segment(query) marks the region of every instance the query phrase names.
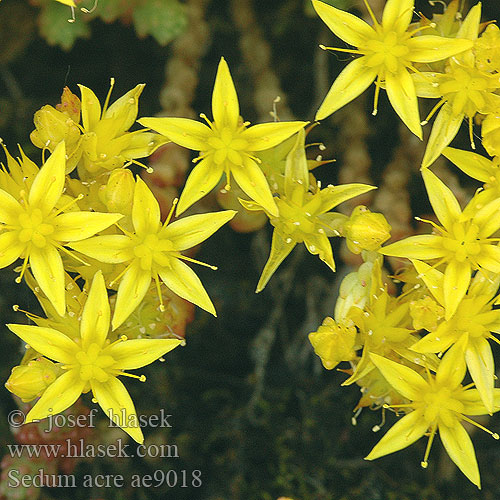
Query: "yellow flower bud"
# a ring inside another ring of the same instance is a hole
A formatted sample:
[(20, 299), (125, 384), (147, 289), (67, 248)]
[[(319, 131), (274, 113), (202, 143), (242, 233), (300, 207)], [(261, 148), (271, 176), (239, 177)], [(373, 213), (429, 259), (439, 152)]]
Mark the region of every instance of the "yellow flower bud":
[(25, 365), (15, 366), (12, 370), (11, 374), (5, 385), (8, 390), (26, 402), (30, 401), (41, 395), (41, 394), (56, 378), (58, 374), (58, 368), (53, 362), (45, 358), (40, 358), (30, 361)]
[(80, 130), (77, 124), (67, 114), (60, 111), (49, 105), (45, 105), (35, 113), (34, 118), (35, 130), (31, 132), (30, 136), (31, 140), (35, 146), (42, 149), (46, 148), (53, 152), (55, 148), (61, 141), (65, 141), (66, 146), (67, 162), (66, 174), (70, 172), (74, 169), (80, 158), (81, 154)]
[(109, 177), (107, 184), (101, 194), (103, 203), (104, 203), (110, 212), (116, 212), (130, 216), (133, 202), (135, 183), (134, 177), (131, 171), (127, 169), (120, 168), (112, 171)]
[(391, 226), (387, 222), (384, 216), (379, 213), (373, 213), (364, 206), (360, 205), (354, 209), (349, 219), (345, 223), (343, 227), (343, 233), (346, 238), (347, 246), (353, 253), (358, 254), (363, 250), (375, 251), (390, 237)]
[(56, 109), (62, 112), (71, 118), (75, 123), (79, 123), (80, 121), (81, 101), (76, 95), (72, 93), (70, 89), (66, 86), (63, 90), (61, 98), (61, 103), (56, 105)]
[(444, 316), (444, 308), (441, 306), (429, 296), (425, 296), (424, 298), (410, 302), (410, 314), (413, 320), (413, 327), (417, 330), (424, 329), (431, 332), (437, 328), (439, 322)]
[(335, 322), (331, 317), (326, 317), (317, 331), (310, 333), (308, 337), (313, 347), (315, 352), (320, 358), (324, 367), (329, 370), (335, 368), (340, 362), (353, 360), (356, 356), (354, 348), (356, 337), (356, 331), (354, 327), (349, 327)]

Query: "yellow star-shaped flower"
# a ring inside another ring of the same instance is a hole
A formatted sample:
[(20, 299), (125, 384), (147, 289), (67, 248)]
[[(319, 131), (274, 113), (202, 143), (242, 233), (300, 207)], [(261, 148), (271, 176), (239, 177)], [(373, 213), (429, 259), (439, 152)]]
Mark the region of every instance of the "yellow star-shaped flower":
[[(494, 308), (494, 304), (498, 298), (497, 293), (500, 282), (500, 275), (478, 271), (472, 280), (468, 291), (459, 304), (455, 313), (449, 320), (444, 320), (410, 348), (416, 352), (421, 353), (439, 353), (445, 351), (462, 337), (464, 333), (468, 333), (468, 341), (465, 347), (465, 358), (468, 369), (475, 384), (480, 394), (484, 405), (489, 413), (493, 413), (495, 369), (494, 359), (489, 340), (498, 341), (492, 333), (500, 332), (500, 310)], [(444, 306), (443, 282), (444, 278), (443, 273), (423, 262), (413, 261), (415, 267), (430, 292), (440, 304)]]
[(451, 190), (428, 169), (423, 169), (422, 174), (431, 204), (441, 225), (432, 223), (437, 234), (411, 236), (400, 241), (387, 245), (378, 251), (384, 255), (423, 260), (436, 260), (438, 265), (445, 264), (443, 288), (446, 321), (450, 319), (456, 311), (470, 284), (472, 272), (478, 269), (483, 269), (496, 273), (500, 273), (500, 248), (497, 244), (498, 239), (489, 237), (500, 228), (500, 198), (479, 207), (474, 197), (463, 211)]
[(20, 201), (0, 188), (0, 268), (10, 265), (20, 257), (25, 258), (20, 277), (15, 281), (20, 281), (29, 262), (32, 272), (41, 289), (52, 303), (60, 316), (65, 315), (65, 276), (60, 251), (66, 251), (63, 247), (69, 243), (88, 238), (105, 229), (122, 218), (121, 214), (74, 211), (64, 213), (77, 199), (61, 205), (65, 180), (65, 146), (63, 142), (56, 147), (53, 153), (36, 175), (28, 192), (20, 190)]
[(241, 122), (238, 99), (228, 66), (222, 57), (218, 69), (212, 96), (212, 110), (214, 122), (211, 122), (202, 114), (208, 125), (192, 120), (183, 118), (142, 118), (138, 122), (166, 136), (172, 141), (186, 148), (200, 151), (197, 164), (188, 177), (177, 208), (179, 215), (213, 189), (225, 172), (227, 181), (226, 190), (230, 188), (230, 180), (231, 174), (239, 186), (250, 198), (265, 207), (268, 212), (277, 215), (278, 211), (267, 181), (253, 153), (271, 148), (281, 143), (306, 125), (306, 122), (296, 121), (258, 124), (248, 128), (249, 122)]
[(114, 315), (112, 320), (113, 330), (120, 326), (142, 301), (154, 279), (158, 288), (158, 296), (161, 304), (160, 280), (171, 290), (181, 297), (215, 315), (215, 309), (200, 280), (194, 272), (183, 260), (200, 263), (180, 253), (197, 245), (209, 237), (234, 216), (237, 212), (230, 210), (189, 216), (169, 224), (172, 211), (164, 224), (161, 223), (159, 203), (142, 179), (137, 178), (134, 194), (132, 213), (133, 233), (124, 230), (125, 235), (107, 235), (99, 236), (75, 243), (71, 248), (100, 261), (112, 264), (126, 263), (127, 267), (115, 281), (121, 278), (118, 290)]
[[(420, 465), (426, 469), (432, 443), (437, 431), (449, 456), (472, 483), (480, 487), (480, 476), (472, 442), (462, 423), (467, 422), (485, 430), (483, 426), (477, 424), (466, 415), (483, 415), (488, 413), (477, 390), (461, 384), (466, 372), (464, 357), (464, 348), (468, 338), (466, 333), (444, 356), (434, 376), (428, 373), (427, 380), (415, 371), (408, 367), (375, 354), (371, 354), (372, 361), (392, 387), (411, 403), (389, 406), (397, 411), (403, 410), (409, 412), (392, 426), (365, 459), (372, 460), (405, 448), (428, 433), (429, 439), (424, 458)], [(500, 410), (500, 389), (494, 389), (494, 412)], [(488, 431), (497, 440), (498, 435)]]
[(137, 442), (142, 443), (144, 439), (139, 424), (134, 405), (126, 388), (117, 377), (127, 375), (144, 381), (145, 378), (125, 373), (124, 370), (136, 369), (146, 366), (181, 344), (183, 340), (171, 339), (141, 339), (127, 340), (125, 336), (111, 344), (107, 338), (109, 329), (110, 311), (107, 292), (102, 274), (98, 271), (94, 278), (80, 319), (80, 339), (73, 340), (60, 331), (51, 328), (28, 325), (8, 325), (9, 329), (39, 353), (61, 364), (65, 372), (50, 384), (27, 415), (25, 423), (45, 418), (59, 413), (70, 407), (82, 394), (91, 390), (94, 397), (105, 413)]
[(305, 135), (303, 131), (297, 134), (296, 143), (288, 155), (286, 161), (284, 183), (284, 192), (276, 201), (279, 210), (277, 216), (269, 212), (264, 206), (244, 200), (239, 200), (245, 208), (252, 211), (264, 210), (270, 219), (270, 223), (274, 226), (270, 255), (258, 283), (256, 292), (263, 290), (271, 277), (283, 261), (298, 243), (304, 243), (311, 254), (316, 255), (335, 272), (335, 265), (332, 248), (328, 236), (340, 236), (340, 232), (334, 228), (347, 219), (345, 215), (328, 211), (345, 201), (374, 189), (375, 187), (363, 184), (330, 185), (323, 189), (317, 188), (314, 193), (310, 192), (310, 176), (304, 146)]
[(363, 92), (375, 81), (376, 86), (374, 111), (376, 115), (379, 90), (384, 85), (393, 108), (410, 130), (421, 139), (422, 137), (416, 91), (409, 70), (417, 72), (412, 63), (429, 63), (442, 60), (472, 47), (473, 43), (469, 40), (453, 39), (433, 35), (413, 36), (427, 27), (422, 27), (412, 31), (407, 31), (412, 19), (414, 7), (414, 0), (388, 0), (385, 7), (381, 24), (376, 19), (366, 0), (364, 0), (374, 23), (373, 27), (357, 17), (318, 0), (312, 0), (314, 8), (320, 17), (336, 35), (357, 49), (341, 49), (335, 48), (331, 50), (357, 54), (361, 56), (349, 64), (336, 79), (316, 115), (317, 121), (325, 118), (351, 101)]

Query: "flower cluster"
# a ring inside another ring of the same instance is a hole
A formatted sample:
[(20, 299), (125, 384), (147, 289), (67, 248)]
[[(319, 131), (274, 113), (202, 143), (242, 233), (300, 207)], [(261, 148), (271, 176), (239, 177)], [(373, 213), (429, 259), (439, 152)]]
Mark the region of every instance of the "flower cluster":
[[(27, 344), (26, 354), (5, 385), (25, 403), (38, 399), (27, 416), (27, 423), (66, 410), (85, 392), (138, 443), (144, 441), (140, 427), (122, 423), (137, 422), (135, 407), (119, 377), (146, 378), (128, 372), (148, 365), (183, 343), (184, 325), (194, 305), (216, 316), (215, 306), (190, 263), (217, 269), (193, 258), (193, 249), (228, 223), (247, 232), (270, 222), (272, 237), (270, 252), (255, 290), (260, 293), (295, 246), (302, 243), (333, 272), (336, 268), (331, 238), (340, 236), (362, 265), (343, 278), (335, 310), (308, 338), (326, 370), (346, 361), (350, 365), (344, 385), (358, 384), (364, 393), (357, 406), (390, 409), (401, 417), (367, 456), (367, 461), (405, 448), (425, 435), (430, 436), (421, 465), (426, 468), (433, 439), (437, 433), (454, 463), (479, 488), (480, 478), (473, 445), (463, 423), (473, 424), (499, 438), (469, 417), (500, 411), (500, 389), (495, 388), (495, 363), (491, 346), (500, 330), (500, 30), (495, 23), (481, 24), (481, 4), (475, 5), (466, 16), (458, 15), (458, 0), (452, 0), (443, 14), (414, 22), (414, 0), (388, 0), (380, 22), (365, 0), (373, 25), (319, 0), (312, 0), (315, 11), (336, 35), (354, 48), (328, 48), (357, 56), (337, 77), (315, 116), (322, 121), (375, 83), (374, 116), (377, 112), (380, 89), (385, 89), (392, 107), (410, 131), (422, 140), (422, 127), (437, 113), (424, 154), (421, 173), (435, 217), (426, 222), (431, 232), (388, 243), (391, 228), (383, 215), (366, 208), (374, 186), (358, 183), (322, 186), (312, 170), (326, 161), (306, 159), (306, 137), (311, 128), (306, 121), (275, 121), (252, 126), (240, 116), (239, 101), (227, 62), (220, 58), (212, 96), (212, 117), (201, 114), (203, 122), (181, 117), (148, 117), (137, 120), (144, 128), (130, 131), (137, 118), (139, 97), (145, 85), (138, 85), (110, 105), (112, 85), (103, 106), (91, 90), (80, 84), (81, 99), (66, 88), (57, 107), (46, 105), (35, 114), (31, 141), (44, 153), (41, 168), (21, 151), (15, 160), (6, 149), (7, 164), (0, 172), (0, 269), (19, 262), (17, 282), (26, 280), (48, 317), (26, 313), (34, 325), (10, 324), (9, 329)], [(158, 201), (145, 180), (128, 169), (169, 141), (198, 153), (184, 187), (163, 218)], [(428, 167), (442, 154), (482, 186), (463, 208), (449, 187)], [(466, 117), (473, 149), (473, 126), (480, 125), (483, 145), (492, 158), (448, 147)], [(226, 210), (182, 216), (210, 193)], [(405, 267), (390, 278), (384, 268), (384, 257), (405, 259)], [(424, 121), (420, 117), (418, 97), (440, 99)], [(332, 209), (357, 196), (363, 196), (350, 215)], [(468, 372), (473, 383), (461, 385)], [(74, 1), (57, 0), (74, 8)]]
[[(200, 263), (185, 252), (202, 243), (236, 214), (231, 210), (188, 216), (172, 222), (175, 201), (168, 217), (162, 221), (158, 202), (145, 182), (124, 167), (147, 155), (170, 139), (146, 130), (129, 131), (137, 116), (139, 95), (145, 85), (139, 85), (109, 106), (109, 93), (103, 108), (90, 88), (81, 86), (82, 100), (65, 88), (59, 106), (45, 106), (34, 115), (35, 129), (31, 135), (32, 143), (52, 153), (40, 168), (22, 152), (16, 161), (6, 150), (7, 164), (0, 173), (0, 267), (4, 268), (21, 260), (17, 282), (26, 279), (48, 317), (42, 318), (26, 312), (35, 325), (8, 325), (11, 331), (24, 341), (28, 348), (20, 366), (15, 367), (5, 386), (26, 402), (39, 398), (27, 416), (26, 424), (66, 410), (84, 393), (91, 391), (95, 402), (137, 442), (144, 441), (133, 403), (119, 376), (128, 376), (144, 381), (145, 377), (126, 372), (149, 364), (183, 343), (184, 325), (190, 315), (189, 303), (197, 305), (215, 315), (215, 309), (199, 278), (186, 262)], [(67, 175), (75, 169), (79, 177)]]
[[(364, 247), (361, 253), (364, 262), (357, 271), (346, 276), (342, 283), (333, 318), (328, 317), (309, 338), (324, 367), (331, 370), (342, 362), (350, 362), (349, 377), (342, 385), (358, 384), (364, 393), (357, 408), (368, 406), (392, 410), (402, 416), (365, 458), (371, 460), (407, 447), (424, 435), (430, 436), (421, 466), (426, 468), (434, 436), (438, 433), (449, 456), (470, 480), (480, 488), (480, 478), (473, 445), (463, 423), (473, 424), (499, 439), (498, 434), (488, 430), (468, 416), (492, 414), (500, 409), (500, 389), (495, 388), (495, 364), (490, 342), (499, 343), (496, 334), (500, 333), (500, 247), (500, 193), (498, 187), (500, 156), (500, 30), (496, 24), (481, 24), (481, 4), (475, 5), (466, 16), (457, 15), (458, 1), (453, 0), (444, 12), (430, 20), (421, 16), (418, 24), (412, 25), (413, 0), (387, 0), (381, 24), (374, 17), (366, 1), (374, 26), (370, 26), (356, 17), (317, 0), (313, 0), (314, 8), (334, 33), (357, 49), (333, 49), (360, 55), (338, 77), (318, 112), (318, 118), (324, 118), (357, 96), (375, 80), (375, 112), (380, 88), (386, 88), (391, 105), (411, 131), (422, 139), (417, 97), (440, 99), (422, 125), (438, 112), (424, 154), (421, 173), (435, 217), (431, 220), (416, 218), (430, 226), (430, 234), (417, 234), (378, 248)], [(428, 168), (442, 154), (469, 176), (484, 184), (463, 208), (449, 187)], [(468, 121), (472, 149), (474, 123), (480, 123), (483, 146), (494, 159), (449, 147), (465, 117)], [(351, 222), (343, 225), (345, 235), (359, 226), (364, 235), (381, 234), (386, 226), (374, 218), (361, 224), (356, 221), (361, 212), (351, 215)], [(383, 273), (383, 256), (407, 259), (407, 265), (391, 279)], [(468, 371), (473, 384), (461, 385)], [(349, 248), (356, 252), (357, 246), (351, 241)]]

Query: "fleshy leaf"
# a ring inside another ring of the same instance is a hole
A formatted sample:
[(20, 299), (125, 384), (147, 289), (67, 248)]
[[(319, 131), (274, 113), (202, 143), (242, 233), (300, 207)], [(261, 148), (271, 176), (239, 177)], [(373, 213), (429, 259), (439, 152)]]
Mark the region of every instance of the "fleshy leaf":
[(144, 0), (136, 5), (133, 10), (132, 16), (136, 32), (140, 38), (150, 35), (161, 45), (166, 45), (171, 41), (183, 33), (187, 25), (187, 18), (185, 9), (185, 5), (181, 4), (178, 0)]

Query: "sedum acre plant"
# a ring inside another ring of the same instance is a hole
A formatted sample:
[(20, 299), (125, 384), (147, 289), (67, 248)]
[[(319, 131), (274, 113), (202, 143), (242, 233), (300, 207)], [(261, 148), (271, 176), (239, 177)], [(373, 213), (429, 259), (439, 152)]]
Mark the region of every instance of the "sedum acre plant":
[[(250, 217), (257, 211), (272, 232), (269, 255), (255, 290), (261, 292), (292, 250), (300, 244), (326, 264), (325, 274), (336, 270), (331, 237), (342, 238), (360, 266), (343, 278), (334, 310), (308, 338), (327, 371), (347, 362), (343, 386), (358, 385), (364, 393), (357, 406), (392, 411), (398, 419), (366, 457), (368, 461), (406, 448), (426, 434), (429, 440), (421, 464), (426, 469), (434, 437), (438, 434), (448, 455), (471, 482), (480, 487), (480, 475), (472, 442), (464, 422), (485, 430), (496, 440), (500, 437), (469, 417), (494, 414), (500, 407), (492, 346), (500, 332), (500, 31), (495, 23), (481, 24), (481, 3), (458, 16), (458, 0), (453, 0), (443, 14), (430, 19), (414, 15), (414, 0), (388, 0), (379, 21), (365, 0), (372, 24), (319, 0), (312, 0), (313, 8), (334, 34), (354, 48), (331, 48), (356, 56), (336, 78), (316, 114), (316, 120), (324, 120), (376, 83), (373, 115), (377, 113), (380, 89), (385, 89), (394, 111), (413, 134), (422, 140), (422, 128), (436, 115), (422, 161), (421, 174), (434, 215), (423, 221), (429, 231), (387, 243), (393, 230), (384, 216), (365, 207), (375, 186), (357, 183), (322, 186), (312, 170), (325, 162), (306, 157), (307, 121), (275, 121), (251, 125), (240, 116), (239, 101), (227, 62), (220, 58), (212, 94), (212, 118), (200, 114), (205, 123), (178, 116), (137, 118), (142, 83), (110, 104), (113, 81), (103, 106), (90, 88), (80, 85), (81, 99), (66, 88), (58, 106), (46, 105), (36, 112), (31, 140), (43, 152), (40, 166), (22, 152), (16, 161), (6, 149), (7, 164), (0, 172), (0, 268), (22, 261), (16, 281), (25, 279), (44, 309), (47, 319), (26, 313), (36, 325), (8, 324), (9, 329), (27, 344), (27, 351), (5, 386), (25, 402), (37, 400), (28, 414), (27, 422), (66, 410), (84, 393), (92, 392), (93, 400), (137, 442), (144, 441), (133, 402), (119, 377), (128, 376), (144, 382), (146, 377), (127, 373), (152, 363), (185, 341), (170, 327), (183, 323), (190, 303), (216, 316), (214, 303), (190, 264), (217, 268), (194, 259), (193, 250), (234, 218), (237, 210), (206, 211), (204, 203), (213, 191), (234, 193), (235, 207)], [(148, 183), (148, 167), (142, 178), (127, 169), (169, 142), (199, 153), (178, 197), (173, 200), (165, 218)], [(429, 168), (441, 154), (483, 186), (463, 206), (449, 187)], [(466, 119), (473, 149), (473, 126), (480, 127), (482, 144), (492, 158), (448, 146)], [(419, 98), (438, 100), (423, 123), (420, 118)], [(357, 196), (362, 204), (352, 207), (350, 215), (332, 210)], [(391, 277), (385, 267), (401, 265)], [(136, 121), (145, 128), (130, 131)]]

